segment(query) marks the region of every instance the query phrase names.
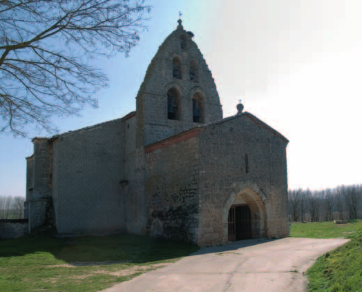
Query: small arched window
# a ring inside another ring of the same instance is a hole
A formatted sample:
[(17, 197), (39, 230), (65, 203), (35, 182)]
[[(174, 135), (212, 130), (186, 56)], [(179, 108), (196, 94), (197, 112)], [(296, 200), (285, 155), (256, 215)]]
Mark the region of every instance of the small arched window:
[(173, 61), (173, 77), (178, 79), (182, 79), (181, 66), (181, 62), (179, 58), (174, 58)]
[(198, 68), (197, 64), (195, 62), (191, 62), (190, 65), (190, 81), (193, 82), (198, 82), (199, 77), (198, 74), (199, 76)]
[(180, 96), (178, 92), (175, 88), (171, 88), (167, 93), (167, 105), (168, 115), (168, 119), (173, 120), (180, 120), (181, 113), (180, 100)]
[(198, 123), (204, 123), (205, 118), (204, 117), (204, 100), (200, 93), (197, 93), (193, 96), (192, 101), (192, 105), (193, 113), (192, 111), (193, 117), (193, 122)]
[(186, 38), (183, 34), (181, 37), (180, 43), (182, 51), (183, 50), (187, 49), (186, 48), (186, 43), (187, 45), (186, 40)]

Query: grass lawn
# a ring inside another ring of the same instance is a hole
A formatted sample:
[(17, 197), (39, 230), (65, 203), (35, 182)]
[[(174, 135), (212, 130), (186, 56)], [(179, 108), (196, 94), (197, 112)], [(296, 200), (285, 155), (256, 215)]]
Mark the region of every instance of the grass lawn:
[(9, 240), (0, 240), (0, 291), (65, 291), (69, 292), (74, 291), (97, 291), (108, 288), (114, 284), (129, 280), (145, 272), (156, 269), (174, 262), (187, 255), (198, 250), (198, 246), (180, 242), (143, 236), (123, 234), (102, 237), (90, 236), (56, 239), (49, 233), (40, 234)]
[(291, 227), (291, 232), (290, 236), (295, 237), (329, 238), (338, 237), (342, 237), (351, 239), (351, 241), (340, 247), (318, 258), (316, 262), (307, 272), (309, 283), (308, 287), (309, 291), (326, 291), (333, 292), (362, 291), (362, 220), (351, 221), (347, 224), (335, 224), (332, 222), (308, 223), (293, 223)]

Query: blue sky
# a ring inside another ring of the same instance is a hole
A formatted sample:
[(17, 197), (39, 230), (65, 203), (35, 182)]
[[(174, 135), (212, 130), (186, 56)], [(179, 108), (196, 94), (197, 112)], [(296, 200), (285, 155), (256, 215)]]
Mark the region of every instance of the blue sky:
[[(135, 98), (150, 61), (163, 41), (177, 26), (178, 12), (182, 11), (184, 28), (195, 33), (194, 39), (203, 54), (216, 82), (225, 117), (236, 114), (236, 103), (241, 97), (246, 111), (255, 115), (291, 140), (287, 149), (288, 161), (288, 183), (290, 189), (299, 188), (319, 189), (344, 184), (361, 184), (362, 146), (361, 123), (362, 89), (360, 85), (362, 62), (362, 20), (360, 16), (362, 5), (361, 0), (252, 0), (225, 1), (217, 0), (154, 1), (147, 1), (153, 6), (148, 23), (148, 30), (140, 34), (140, 41), (127, 58), (120, 54), (110, 59), (99, 59), (94, 62), (109, 76), (110, 87), (95, 94), (99, 99), (99, 109), (93, 109), (89, 106), (80, 112), (82, 117), (53, 118), (52, 122), (58, 126), (60, 133), (85, 127), (124, 116), (135, 109)], [(25, 195), (25, 158), (33, 153), (31, 137), (48, 135), (45, 131), (36, 131), (34, 126), (28, 128), (28, 138), (14, 138), (10, 135), (0, 135), (0, 195)]]

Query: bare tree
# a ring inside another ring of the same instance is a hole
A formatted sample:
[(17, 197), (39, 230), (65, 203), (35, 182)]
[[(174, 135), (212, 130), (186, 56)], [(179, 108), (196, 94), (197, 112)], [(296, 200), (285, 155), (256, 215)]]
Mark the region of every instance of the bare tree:
[(323, 193), (323, 202), (325, 210), (324, 216), (324, 220), (327, 221), (332, 221), (333, 219), (333, 211), (334, 197), (331, 190), (329, 189), (328, 189), (324, 192)]
[(344, 212), (345, 191), (345, 187), (344, 185), (336, 188), (336, 192), (335, 196), (336, 206), (339, 216), (339, 220), (343, 220), (345, 219)]
[(357, 191), (359, 199), (358, 199), (359, 201), (359, 205), (360, 203), (357, 213), (357, 217), (358, 219), (362, 219), (362, 212), (361, 208), (362, 196), (362, 185), (358, 184), (360, 185), (357, 185), (356, 191)]
[(11, 196), (0, 196), (0, 219), (23, 219), (24, 211), (24, 206), (25, 198), (20, 196), (15, 197)]
[(300, 207), (302, 191), (303, 190), (299, 189), (297, 190), (293, 190), (288, 192), (289, 209), (291, 214), (292, 221), (296, 222), (300, 220)]
[(359, 202), (360, 197), (356, 186), (353, 185), (346, 188), (345, 191), (346, 206), (349, 214), (349, 219), (357, 219), (357, 213)]
[(0, 196), (0, 219), (4, 219), (2, 218), (3, 216), (4, 202), (4, 197), (2, 196)]
[(309, 206), (308, 207), (309, 201), (311, 194), (310, 190), (309, 189), (305, 191), (302, 191), (301, 193), (300, 208), (301, 216), (301, 220), (302, 222), (306, 220), (305, 216), (308, 210)]
[(4, 212), (4, 217), (5, 219), (9, 219), (11, 214), (11, 213), (12, 198), (9, 196), (8, 196), (6, 198), (5, 196)]
[(311, 217), (311, 221), (313, 222), (317, 222), (319, 221), (320, 209), (320, 199), (317, 193), (315, 192), (309, 196), (309, 212)]
[(9, 131), (15, 136), (19, 135), (25, 137), (24, 126), (29, 123), (35, 123), (43, 128), (49, 133), (56, 130), (49, 121), (51, 115), (72, 115), (78, 113), (81, 108), (75, 105), (83, 105), (87, 103), (97, 108), (97, 100), (91, 96), (99, 89), (107, 86), (108, 82), (106, 75), (99, 70), (89, 65), (89, 60), (98, 55), (111, 57), (116, 52), (122, 52), (127, 56), (132, 47), (136, 45), (139, 39), (139, 30), (144, 27), (144, 15), (150, 12), (150, 6), (145, 5), (143, 0), (0, 0), (0, 116), (4, 123), (0, 128), (0, 133)]
[(20, 196), (16, 196), (15, 198), (14, 196), (13, 206), (14, 210), (17, 214), (17, 219), (23, 219), (24, 217), (24, 206), (25, 198)]

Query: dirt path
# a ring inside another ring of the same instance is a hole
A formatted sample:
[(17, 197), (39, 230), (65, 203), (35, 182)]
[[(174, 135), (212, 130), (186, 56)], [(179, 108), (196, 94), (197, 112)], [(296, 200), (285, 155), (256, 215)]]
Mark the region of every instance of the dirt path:
[(314, 262), (319, 256), (346, 243), (347, 239), (317, 239), (295, 238), (285, 238), (273, 241), (259, 240), (249, 240), (234, 242), (227, 246), (203, 248), (192, 255), (164, 268), (146, 273), (127, 282), (121, 283), (102, 291), (107, 292), (144, 292), (151, 291), (155, 292), (176, 291), (198, 291), (202, 292), (206, 291), (225, 292), (248, 291), (252, 292), (265, 291), (271, 292), (290, 291), (306, 291), (307, 279), (303, 274)]

